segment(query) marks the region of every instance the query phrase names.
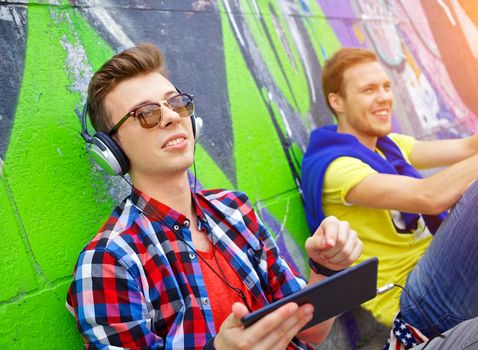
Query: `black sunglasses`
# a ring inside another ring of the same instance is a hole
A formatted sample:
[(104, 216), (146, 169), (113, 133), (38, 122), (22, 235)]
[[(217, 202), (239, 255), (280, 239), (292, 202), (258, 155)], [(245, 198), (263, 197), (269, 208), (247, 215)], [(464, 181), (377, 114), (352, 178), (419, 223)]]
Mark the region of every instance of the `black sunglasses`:
[(176, 113), (181, 117), (189, 117), (194, 114), (195, 108), (193, 98), (191, 94), (180, 93), (158, 103), (149, 102), (136, 107), (125, 115), (122, 119), (117, 122), (109, 132), (109, 136), (114, 135), (122, 124), (130, 117), (135, 118), (143, 128), (148, 129), (158, 126), (162, 120), (162, 106), (164, 105)]

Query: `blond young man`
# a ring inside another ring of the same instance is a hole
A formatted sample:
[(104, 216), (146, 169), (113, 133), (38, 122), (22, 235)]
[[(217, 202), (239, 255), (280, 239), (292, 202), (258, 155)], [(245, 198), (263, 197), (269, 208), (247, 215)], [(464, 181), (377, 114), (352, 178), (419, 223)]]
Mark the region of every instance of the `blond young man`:
[[(374, 256), (379, 257), (379, 285), (393, 283), (405, 286), (406, 293), (397, 288), (364, 304), (378, 320), (392, 327), (391, 336), (408, 347), (447, 330), (462, 321), (478, 316), (478, 238), (478, 216), (475, 211), (478, 206), (478, 141), (478, 134), (467, 138), (433, 141), (420, 141), (408, 136), (391, 133), (393, 102), (392, 82), (372, 51), (355, 48), (342, 48), (326, 62), (322, 75), (323, 92), (327, 104), (336, 117), (337, 124), (316, 129), (312, 132), (310, 143), (303, 160), (302, 180), (308, 224), (313, 233), (326, 215), (333, 215), (342, 220), (347, 220), (363, 242), (363, 254), (358, 261)], [(422, 178), (417, 169), (448, 167), (427, 178)], [(446, 220), (447, 211), (453, 207)]]

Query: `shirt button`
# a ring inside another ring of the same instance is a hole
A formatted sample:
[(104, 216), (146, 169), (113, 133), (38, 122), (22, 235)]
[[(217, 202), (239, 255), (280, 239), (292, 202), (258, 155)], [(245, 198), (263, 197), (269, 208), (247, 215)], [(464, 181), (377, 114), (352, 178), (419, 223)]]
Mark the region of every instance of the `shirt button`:
[(188, 228), (190, 225), (190, 221), (189, 220), (185, 220), (184, 223), (184, 227)]
[(173, 227), (174, 230), (177, 231), (180, 229), (179, 225), (177, 224), (176, 223)]
[(202, 303), (203, 305), (207, 305), (209, 302), (208, 298), (204, 297), (203, 299), (202, 297)]
[(192, 253), (189, 253), (190, 260), (191, 259), (193, 259), (197, 256), (195, 254), (191, 252)]

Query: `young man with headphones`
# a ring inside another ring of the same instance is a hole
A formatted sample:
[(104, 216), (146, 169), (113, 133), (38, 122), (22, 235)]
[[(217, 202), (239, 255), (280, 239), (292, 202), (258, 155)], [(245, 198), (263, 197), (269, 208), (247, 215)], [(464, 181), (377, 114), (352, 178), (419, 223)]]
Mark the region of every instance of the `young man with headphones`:
[[(280, 255), (274, 240), (255, 213), (245, 194), (226, 190), (191, 191), (186, 171), (193, 162), (195, 138), (199, 124), (194, 113), (194, 103), (191, 95), (180, 93), (165, 76), (161, 52), (153, 45), (143, 44), (119, 53), (103, 65), (90, 81), (87, 104), (83, 117), (83, 135), (94, 158), (111, 174), (123, 175), (129, 172), (132, 182), (132, 193), (113, 212), (100, 231), (80, 254), (67, 298), (67, 306), (76, 318), (87, 349), (160, 349), (164, 348), (191, 349), (266, 349), (307, 348), (306, 342), (319, 343), (328, 335), (333, 319), (299, 332), (312, 316), (312, 306), (289, 303), (264, 317), (250, 327), (244, 328), (240, 319), (248, 313), (305, 287), (306, 283)], [(307, 241), (305, 248), (313, 266), (308, 283), (314, 283), (350, 265), (361, 254), (361, 242), (346, 223), (332, 217), (326, 219)], [(91, 137), (86, 130), (86, 113), (97, 132)]]

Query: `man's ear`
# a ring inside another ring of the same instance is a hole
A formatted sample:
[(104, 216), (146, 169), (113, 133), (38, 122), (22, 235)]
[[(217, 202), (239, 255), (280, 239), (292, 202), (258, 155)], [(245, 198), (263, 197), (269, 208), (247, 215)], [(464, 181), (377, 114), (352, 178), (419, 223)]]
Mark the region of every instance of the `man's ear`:
[(330, 92), (328, 95), (328, 100), (330, 105), (333, 109), (334, 110), (336, 115), (341, 114), (339, 113), (343, 112), (343, 100), (341, 96), (339, 94)]

